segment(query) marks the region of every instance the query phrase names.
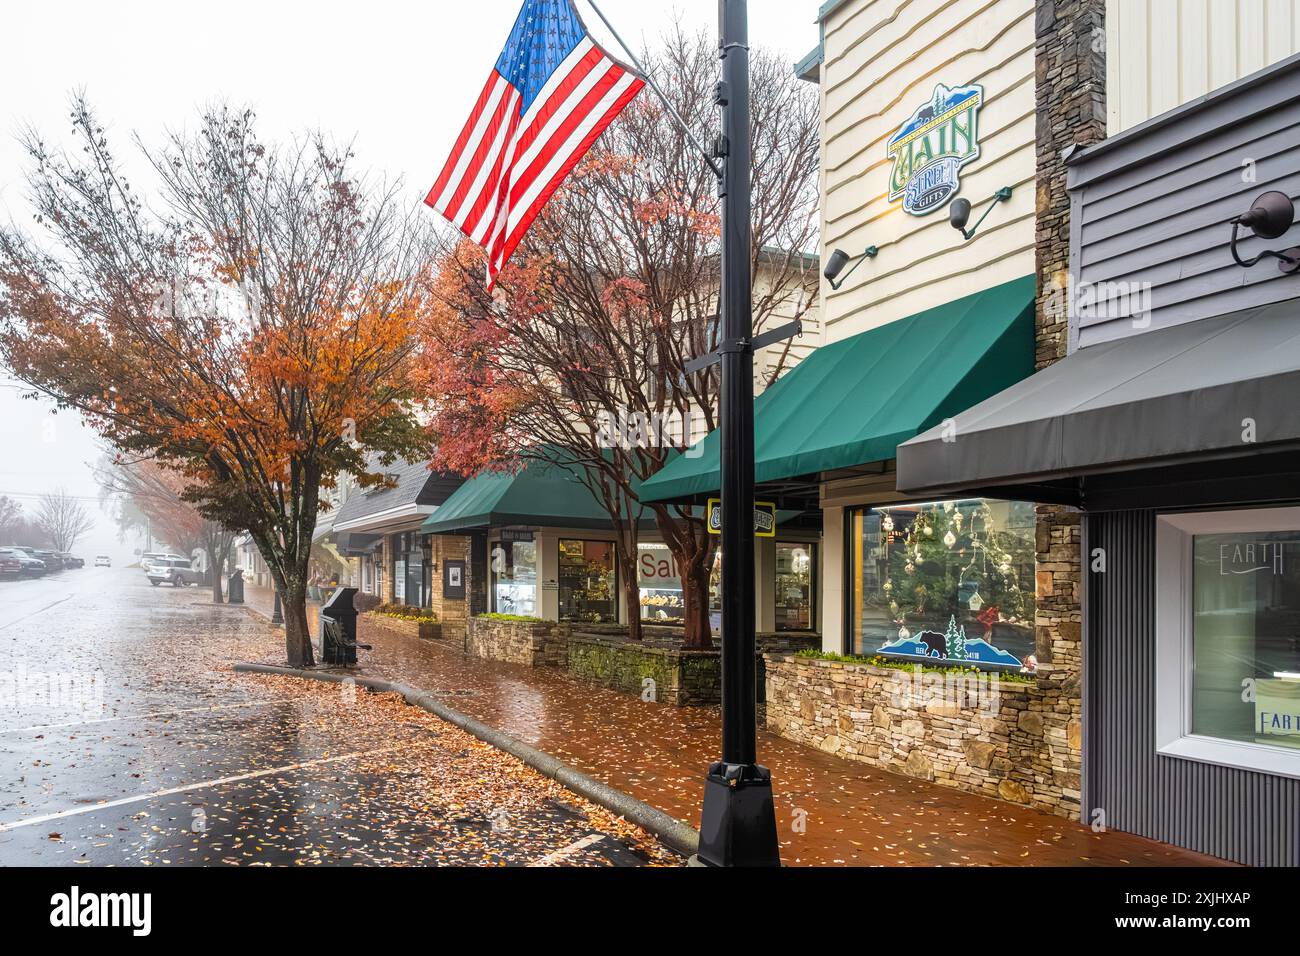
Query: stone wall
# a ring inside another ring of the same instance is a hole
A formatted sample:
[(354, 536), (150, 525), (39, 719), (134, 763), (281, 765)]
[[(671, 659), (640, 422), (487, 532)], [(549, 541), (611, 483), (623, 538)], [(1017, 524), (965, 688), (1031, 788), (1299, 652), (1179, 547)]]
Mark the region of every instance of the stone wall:
[[(1071, 149), (1095, 144), (1106, 137), (1105, 0), (1038, 0), (1036, 15), (1036, 265), (1038, 280), (1035, 362), (1040, 370), (1065, 357), (1068, 350), (1069, 305), (1073, 289), (1069, 272), (1070, 240), (1070, 206), (1066, 183), (1066, 157)], [(1059, 793), (1057, 806), (1067, 815), (1078, 818), (1081, 765), (1081, 615), (1080, 516), (1069, 509), (1052, 506), (1037, 507), (1036, 576), (1036, 644), (1038, 701), (1043, 715), (1047, 762), (1038, 787)]]
[(1068, 346), (1068, 279), (1070, 243), (1069, 210), (1064, 154), (1070, 147), (1095, 144), (1106, 137), (1105, 62), (1105, 0), (1038, 0), (1036, 15), (1036, 263), (1038, 286), (1036, 318), (1036, 367), (1041, 369), (1064, 357)]
[(845, 663), (788, 655), (767, 655), (766, 727), (786, 738), (846, 758), (959, 789), (1030, 806), (1062, 816), (1078, 818), (1078, 792), (1063, 786), (1054, 764), (1058, 748), (1050, 741), (1057, 728), (1066, 726), (1056, 711), (1060, 701), (1060, 687), (997, 680), (996, 675), (983, 675), (977, 685), (972, 678)]
[(467, 619), (463, 646), (467, 653), (488, 659), (520, 664), (531, 667), (548, 666), (564, 666), (567, 659), (567, 633), (553, 622), (508, 621), (479, 616)]
[(711, 650), (688, 650), (583, 633), (568, 637), (568, 670), (574, 677), (647, 699), (679, 706), (712, 706), (721, 702), (720, 654)]
[(374, 611), (366, 613), (366, 620), (373, 626), (411, 637), (434, 640), (443, 639), (443, 628), (441, 622), (424, 622), (394, 617)]
[[(445, 535), (430, 535), (431, 560), (437, 569), (430, 574), (430, 595), (428, 606), (437, 613), (439, 621), (446, 625), (451, 625), (450, 633), (464, 635), (465, 622), (468, 617), (468, 598), (452, 599), (445, 597), (443, 591), (443, 569), (447, 560), (464, 560), (468, 573), (470, 538)], [(468, 580), (465, 593), (468, 597)]]

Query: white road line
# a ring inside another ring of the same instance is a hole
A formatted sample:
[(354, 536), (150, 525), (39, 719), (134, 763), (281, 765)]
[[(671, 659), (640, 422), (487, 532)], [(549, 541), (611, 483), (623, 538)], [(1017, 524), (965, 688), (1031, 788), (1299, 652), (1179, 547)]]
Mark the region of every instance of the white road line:
[(593, 833), (565, 847), (556, 850), (527, 865), (531, 867), (555, 866), (586, 848), (605, 839), (606, 835), (602, 833)]
[(0, 631), (21, 623), (69, 600), (74, 596), (73, 592), (29, 614), (0, 626)]
[(334, 756), (194, 783), (144, 794), (56, 812), (0, 825), (0, 833), (75, 816), (192, 791), (298, 770), (364, 757), (396, 752), (419, 746), (422, 742), (415, 742), (396, 746)]
[(207, 713), (230, 709), (268, 706), (279, 701), (256, 701), (250, 702), (173, 710), (131, 715), (126, 715), (32, 726), (19, 728), (0, 728), (0, 734), (16, 733), (83, 726), (125, 720), (143, 720), (189, 713)]

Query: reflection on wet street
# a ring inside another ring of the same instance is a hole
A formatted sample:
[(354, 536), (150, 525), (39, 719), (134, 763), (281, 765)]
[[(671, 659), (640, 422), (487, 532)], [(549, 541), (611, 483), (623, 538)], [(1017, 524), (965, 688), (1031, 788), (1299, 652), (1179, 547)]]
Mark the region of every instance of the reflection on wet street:
[[(759, 730), (759, 761), (772, 768), (783, 863), (790, 865), (1039, 865), (1043, 866), (1212, 865), (1220, 861), (1121, 832), (1096, 832), (1075, 822), (834, 757)], [(373, 652), (362, 652), (360, 673), (400, 681), (432, 691), (449, 704), (685, 821), (698, 826), (704, 771), (717, 757), (721, 731), (717, 709), (673, 707), (577, 682), (558, 669), (525, 667), (468, 657), (449, 642), (423, 641), (380, 626), (370, 614), (362, 616), (360, 640), (373, 645)], [(269, 596), (254, 590), (250, 601), (269, 607)], [(278, 650), (263, 659), (278, 662)]]
[(642, 833), (461, 731), (392, 697), (343, 686), (232, 673), (232, 662), (283, 655), (282, 635), (249, 609), (211, 606), (203, 589), (151, 589), (137, 569), (84, 569), (37, 580), (0, 583), (10, 613), (0, 637), (0, 864), (187, 865), (319, 864), (632, 865), (680, 862)]

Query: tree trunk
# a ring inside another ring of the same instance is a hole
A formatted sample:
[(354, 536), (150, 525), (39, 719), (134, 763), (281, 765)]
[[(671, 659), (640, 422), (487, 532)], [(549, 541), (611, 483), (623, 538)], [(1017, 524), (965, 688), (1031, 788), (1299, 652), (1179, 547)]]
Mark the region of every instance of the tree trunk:
[(622, 582), (628, 622), (628, 640), (639, 641), (643, 640), (643, 628), (641, 616), (640, 593), (635, 555), (636, 551), (634, 542), (630, 560), (627, 547), (619, 550), (620, 577)]
[(705, 548), (703, 555), (697, 554), (690, 562), (681, 563), (685, 627), (683, 638), (683, 647), (689, 649), (713, 649), (710, 615), (710, 563), (707, 559), (713, 549)]
[(286, 582), (285, 590), (281, 593), (282, 611), (284, 618), (287, 657), (289, 665), (293, 667), (314, 667), (314, 655), (306, 607), (307, 597), (304, 579), (293, 573)]
[(224, 570), (225, 556), (212, 541), (205, 548), (207, 554), (209, 568), (211, 576), (212, 598), (214, 604), (224, 604), (222, 574)]

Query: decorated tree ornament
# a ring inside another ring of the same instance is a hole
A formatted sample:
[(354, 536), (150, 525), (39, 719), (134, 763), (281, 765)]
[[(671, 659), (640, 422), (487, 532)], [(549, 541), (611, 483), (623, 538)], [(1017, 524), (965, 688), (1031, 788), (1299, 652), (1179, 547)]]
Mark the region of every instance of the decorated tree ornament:
[(910, 562), (905, 566), (906, 573), (911, 574), (915, 572), (915, 565)]
[(933, 537), (933, 529), (928, 523), (923, 527), (923, 532), (926, 537)]
[(943, 539), (944, 543), (947, 547), (952, 548), (956, 543), (956, 535), (950, 530), (945, 535)]
[(887, 532), (892, 532), (895, 526), (891, 514), (886, 513), (883, 518), (881, 524), (882, 529)]
[(983, 606), (983, 600), (977, 591), (970, 596), (968, 602), (968, 606), (972, 612), (979, 612)]
[(943, 505), (945, 512), (951, 513), (955, 507), (955, 502), (950, 500), (944, 502)]
[(898, 638), (901, 640), (907, 640), (911, 635), (909, 630), (905, 626), (901, 626), (898, 632)]

